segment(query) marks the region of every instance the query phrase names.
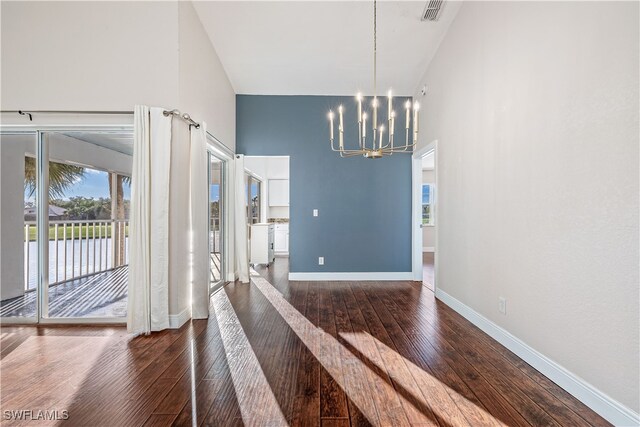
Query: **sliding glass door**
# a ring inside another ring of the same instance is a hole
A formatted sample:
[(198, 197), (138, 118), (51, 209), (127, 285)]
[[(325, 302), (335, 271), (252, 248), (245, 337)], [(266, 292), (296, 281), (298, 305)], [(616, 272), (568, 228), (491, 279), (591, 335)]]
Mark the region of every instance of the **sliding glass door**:
[(37, 133), (5, 133), (0, 135), (0, 246), (0, 316), (4, 321), (9, 320), (20, 322), (35, 322), (37, 318), (38, 249), (37, 242), (38, 237), (37, 228), (38, 211), (37, 206), (37, 180), (39, 176), (36, 163), (37, 145)]
[(249, 174), (245, 174), (245, 182), (247, 189), (247, 219), (249, 224), (259, 223), (261, 215), (261, 188), (262, 182), (255, 177)]
[(209, 241), (210, 263), (210, 290), (212, 291), (216, 289), (224, 283), (225, 271), (224, 267), (225, 263), (224, 243), (225, 231), (224, 214), (226, 206), (225, 196), (225, 187), (226, 181), (225, 176), (226, 162), (209, 151), (208, 155), (209, 161), (208, 181), (209, 179)]
[(132, 164), (133, 136), (131, 132), (70, 131), (66, 132), (46, 132), (42, 134), (44, 148), (48, 154), (48, 217), (43, 221), (48, 229), (48, 266), (41, 289), (41, 318), (122, 319), (126, 318), (128, 265), (128, 218), (130, 195), (130, 179)]
[(0, 314), (4, 319), (46, 322), (123, 322), (126, 318), (128, 262), (128, 229), (133, 139), (132, 130), (45, 130), (28, 134), (3, 134), (0, 146), (2, 157), (1, 177), (2, 193), (1, 230), (2, 234), (1, 275), (2, 300), (0, 304)]
[[(121, 323), (126, 321), (129, 256), (129, 220), (133, 138), (131, 126), (86, 128), (72, 127), (67, 131), (57, 127), (11, 132), (3, 129), (0, 133), (0, 231), (2, 235), (0, 253), (0, 317), (6, 323)], [(227, 168), (233, 154), (212, 137), (209, 141), (209, 220), (210, 290), (215, 290), (225, 283), (225, 269), (229, 262), (228, 244)]]

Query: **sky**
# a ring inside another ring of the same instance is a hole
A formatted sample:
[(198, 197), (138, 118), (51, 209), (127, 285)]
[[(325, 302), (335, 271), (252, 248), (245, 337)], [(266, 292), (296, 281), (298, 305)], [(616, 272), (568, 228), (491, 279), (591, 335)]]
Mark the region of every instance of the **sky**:
[[(108, 175), (107, 172), (86, 168), (84, 177), (78, 181), (71, 187), (67, 189), (63, 198), (64, 200), (68, 200), (72, 197), (80, 196), (84, 197), (97, 199), (100, 198), (110, 198), (109, 192)], [(130, 186), (124, 183), (123, 187), (125, 199), (130, 199)], [(25, 201), (35, 201), (35, 195), (29, 196), (25, 190)]]
[[(79, 196), (90, 198), (109, 198), (108, 172), (86, 168), (84, 177), (65, 192), (64, 200)], [(219, 200), (220, 184), (212, 184), (210, 187), (210, 195), (211, 201), (215, 201)], [(130, 199), (130, 185), (124, 184), (123, 188), (125, 199)], [(30, 196), (25, 190), (25, 201), (35, 202), (35, 195)]]
[(430, 186), (428, 185), (423, 185), (422, 188), (422, 203), (425, 204), (429, 203), (430, 202), (429, 197)]
[(210, 186), (210, 200), (213, 201), (218, 201), (219, 199), (219, 184), (213, 184), (211, 185)]

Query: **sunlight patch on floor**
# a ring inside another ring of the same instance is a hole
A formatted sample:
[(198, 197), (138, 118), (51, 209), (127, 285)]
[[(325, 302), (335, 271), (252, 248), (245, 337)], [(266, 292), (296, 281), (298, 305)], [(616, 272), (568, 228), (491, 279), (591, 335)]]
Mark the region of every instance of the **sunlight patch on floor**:
[[(415, 407), (411, 400), (397, 393), (392, 385), (382, 379), (378, 374), (342, 345), (336, 338), (317, 327), (292, 306), (268, 281), (252, 271), (251, 281), (269, 301), (291, 328), (343, 390), (350, 399), (372, 425), (408, 425), (416, 423), (423, 425), (439, 425), (432, 414), (423, 407)], [(411, 407), (415, 418), (409, 420), (406, 416), (403, 408)]]
[[(438, 408), (448, 424), (455, 425), (466, 424), (467, 422), (463, 414), (454, 402), (464, 400), (466, 405), (474, 405), (474, 413), (482, 417), (482, 425), (491, 425), (498, 426), (503, 424), (486, 411), (467, 400), (457, 392), (443, 383), (421, 368), (367, 332), (363, 331), (354, 333), (339, 332), (340, 336), (359, 353), (366, 358), (379, 369), (387, 371), (389, 376), (399, 385), (400, 392), (410, 393), (415, 398), (419, 399), (418, 405), (422, 404)], [(381, 355), (384, 365), (380, 364), (377, 354)], [(373, 345), (365, 345), (366, 341)], [(377, 349), (373, 353), (371, 349)]]
[(275, 397), (266, 377), (226, 293), (223, 289), (214, 295), (213, 300), (214, 309), (226, 355), (228, 365), (235, 390), (243, 422), (248, 426), (287, 426), (288, 424)]
[[(108, 336), (46, 336), (31, 336), (15, 350), (2, 359), (0, 366), (0, 376), (2, 380), (2, 389), (0, 406), (7, 411), (31, 409), (46, 411), (71, 411), (76, 397), (76, 393), (82, 393), (84, 384), (106, 348), (113, 340)], [(33, 425), (30, 421), (17, 422), (13, 425)], [(34, 400), (33, 393), (34, 388), (40, 390), (38, 395)], [(43, 384), (56, 386), (42, 386)], [(87, 346), (89, 340), (92, 344)]]

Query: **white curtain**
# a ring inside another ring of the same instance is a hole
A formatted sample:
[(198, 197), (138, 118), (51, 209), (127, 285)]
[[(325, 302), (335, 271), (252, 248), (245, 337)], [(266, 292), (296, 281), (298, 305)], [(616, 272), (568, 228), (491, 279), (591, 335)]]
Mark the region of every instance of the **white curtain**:
[(131, 206), (130, 210), (128, 304), (127, 324), (128, 332), (135, 334), (147, 334), (153, 331), (158, 331), (169, 327), (169, 306), (168, 302), (169, 258), (168, 234), (169, 230), (169, 188), (171, 137), (171, 117), (164, 117), (162, 108), (150, 108), (146, 106), (136, 106), (134, 113), (134, 144), (131, 191)]
[(208, 178), (208, 159), (206, 145), (206, 125), (203, 121), (199, 128), (191, 127), (190, 136), (190, 242), (191, 278), (192, 306), (192, 317), (196, 319), (206, 319), (209, 314), (209, 266), (210, 262), (208, 212), (209, 207), (208, 200), (209, 183)]
[(234, 175), (234, 197), (235, 207), (234, 212), (235, 244), (235, 261), (236, 273), (240, 281), (244, 283), (249, 283), (249, 258), (247, 228), (247, 191), (245, 183), (244, 155), (237, 155), (233, 163)]

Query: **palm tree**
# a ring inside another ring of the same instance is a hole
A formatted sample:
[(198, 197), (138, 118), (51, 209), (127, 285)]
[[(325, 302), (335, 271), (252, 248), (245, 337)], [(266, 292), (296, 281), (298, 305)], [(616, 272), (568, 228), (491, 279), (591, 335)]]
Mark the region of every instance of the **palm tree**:
[[(49, 162), (49, 197), (51, 200), (64, 197), (65, 191), (85, 177), (85, 168), (80, 166), (54, 162)], [(25, 157), (25, 191), (28, 191), (28, 197), (30, 197), (35, 193), (36, 187), (36, 159), (32, 157)]]
[[(129, 185), (131, 182), (130, 177), (117, 174), (115, 174), (116, 188), (116, 210), (115, 214), (112, 214), (112, 218), (119, 220), (125, 219), (124, 188), (125, 183)], [(125, 262), (125, 245), (126, 231), (124, 226), (118, 228), (113, 235), (115, 239), (115, 246), (118, 248), (115, 266), (123, 265)], [(113, 177), (114, 173), (109, 172), (108, 178), (109, 182), (109, 194), (113, 194)]]

